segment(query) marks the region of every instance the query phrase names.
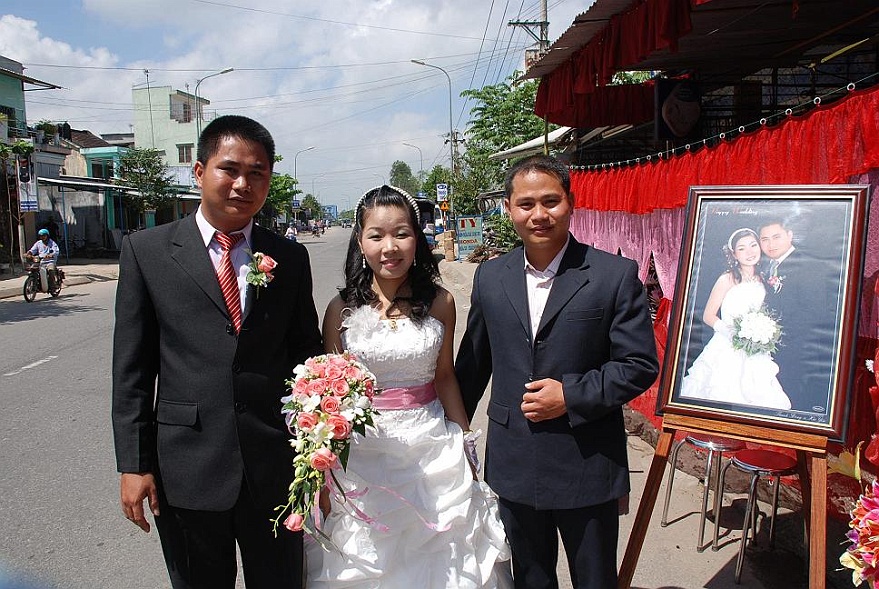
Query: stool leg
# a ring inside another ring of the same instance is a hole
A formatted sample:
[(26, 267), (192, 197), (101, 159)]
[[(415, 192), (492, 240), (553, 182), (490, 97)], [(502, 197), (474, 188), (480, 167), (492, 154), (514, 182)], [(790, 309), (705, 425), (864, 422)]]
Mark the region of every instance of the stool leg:
[(702, 507), (700, 515), (699, 535), (696, 550), (701, 553), (705, 547), (703, 544), (704, 540), (704, 532), (706, 516), (708, 504), (708, 496), (712, 477), (714, 469), (714, 463), (716, 452), (715, 450), (709, 450), (708, 455), (705, 476), (703, 483), (703, 490)]
[(780, 486), (780, 475), (772, 478), (770, 483), (774, 485), (772, 509), (770, 524), (769, 539), (769, 543), (770, 547), (774, 547), (774, 528), (777, 510)]
[(749, 531), (752, 525), (753, 516), (753, 512), (756, 507), (756, 488), (759, 477), (759, 473), (752, 473), (745, 513), (743, 524), (743, 530), (740, 548), (735, 571), (735, 583), (740, 584), (741, 573)]
[(681, 439), (675, 446), (670, 455), (668, 480), (667, 483), (667, 489), (661, 522), (661, 527), (666, 527), (668, 524), (667, 516), (673, 485), (676, 466), (678, 454), (686, 439)]
[(719, 473), (720, 477), (715, 493), (714, 514), (714, 536), (712, 544), (712, 551), (718, 551), (719, 532), (720, 512), (722, 507), (725, 484), (725, 480), (726, 472), (733, 462), (728, 462)]

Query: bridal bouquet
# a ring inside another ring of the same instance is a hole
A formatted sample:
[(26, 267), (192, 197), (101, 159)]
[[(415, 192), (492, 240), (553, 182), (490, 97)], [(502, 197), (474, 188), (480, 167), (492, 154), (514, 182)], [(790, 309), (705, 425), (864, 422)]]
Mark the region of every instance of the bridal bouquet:
[(751, 356), (763, 353), (771, 354), (777, 351), (777, 347), (782, 335), (782, 330), (780, 324), (766, 308), (763, 306), (733, 319), (733, 331), (732, 344), (735, 349), (744, 351), (746, 355)]
[(352, 431), (365, 435), (366, 427), (373, 424), (372, 398), (376, 392), (374, 375), (351, 354), (346, 352), (341, 354), (328, 354), (310, 358), (294, 369), (294, 377), (287, 381), (291, 394), (282, 398), (282, 410), (289, 430), (294, 437), (289, 442), (296, 452), (293, 463), (295, 480), (290, 484), (287, 503), (276, 508), (278, 515), (273, 521), (275, 534), (285, 513), (290, 512), (282, 524), (291, 531), (309, 530), (309, 522), (313, 521), (320, 491), (327, 483), (327, 476), (334, 477), (333, 469), (340, 466), (344, 469), (347, 465)]
[(875, 587), (879, 564), (879, 482), (874, 481), (859, 497), (854, 508), (851, 512), (850, 530), (847, 534), (847, 538), (852, 544), (839, 558), (840, 563), (845, 567), (853, 570), (852, 581), (855, 586), (860, 586), (862, 582), (866, 582), (871, 589)]

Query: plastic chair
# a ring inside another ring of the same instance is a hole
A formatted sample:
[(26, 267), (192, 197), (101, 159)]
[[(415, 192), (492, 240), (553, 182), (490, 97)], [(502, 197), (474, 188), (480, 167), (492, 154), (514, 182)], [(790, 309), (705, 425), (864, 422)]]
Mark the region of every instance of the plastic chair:
[(770, 547), (774, 542), (774, 526), (777, 509), (780, 483), (780, 477), (795, 474), (797, 467), (796, 459), (775, 451), (755, 449), (738, 451), (724, 467), (721, 474), (719, 488), (721, 501), (715, 505), (715, 532), (712, 550), (717, 550), (719, 529), (718, 522), (724, 489), (726, 472), (732, 466), (751, 475), (743, 524), (742, 537), (735, 572), (735, 583), (739, 584), (749, 534), (756, 540), (757, 507), (756, 502), (757, 484), (761, 476), (768, 476), (774, 485), (769, 536)]
[(741, 450), (746, 447), (743, 441), (704, 434), (697, 434), (693, 433), (678, 442), (671, 453), (670, 468), (668, 478), (667, 489), (662, 517), (661, 526), (665, 528), (668, 524), (667, 516), (677, 463), (678, 454), (683, 444), (687, 443), (707, 451), (708, 456), (703, 486), (704, 484), (699, 526), (699, 536), (696, 548), (697, 552), (702, 552), (706, 548), (703, 544), (705, 523), (707, 511), (709, 490), (711, 486), (711, 477), (715, 480), (714, 512), (717, 512), (718, 499), (717, 484), (720, 474), (720, 465), (724, 452)]

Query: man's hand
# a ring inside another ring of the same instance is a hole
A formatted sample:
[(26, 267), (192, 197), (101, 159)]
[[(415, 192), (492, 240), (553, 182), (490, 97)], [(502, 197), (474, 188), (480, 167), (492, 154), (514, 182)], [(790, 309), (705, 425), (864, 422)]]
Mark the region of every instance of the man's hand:
[(525, 386), (526, 392), (523, 396), (521, 407), (523, 414), (529, 421), (536, 422), (556, 418), (566, 413), (566, 408), (562, 383), (553, 379), (546, 378), (526, 383)]
[(143, 503), (144, 499), (148, 499), (150, 509), (154, 516), (159, 516), (159, 508), (158, 495), (154, 475), (150, 473), (122, 473), (120, 481), (121, 501), (123, 512), (126, 518), (146, 532), (150, 532), (150, 525), (144, 514)]

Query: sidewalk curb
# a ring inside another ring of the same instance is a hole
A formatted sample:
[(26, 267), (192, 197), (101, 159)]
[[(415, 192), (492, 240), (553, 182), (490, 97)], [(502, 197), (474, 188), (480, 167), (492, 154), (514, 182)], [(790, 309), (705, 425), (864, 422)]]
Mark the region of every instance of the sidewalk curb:
[[(65, 278), (63, 288), (91, 283), (108, 281), (118, 279), (114, 277), (91, 275), (76, 275)], [(23, 288), (25, 276), (23, 275), (18, 278), (22, 279), (13, 287), (0, 287), (0, 299), (12, 298), (19, 296), (23, 296)], [(8, 283), (15, 279), (7, 279)]]

